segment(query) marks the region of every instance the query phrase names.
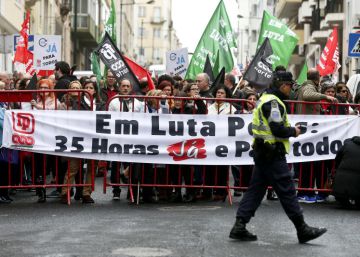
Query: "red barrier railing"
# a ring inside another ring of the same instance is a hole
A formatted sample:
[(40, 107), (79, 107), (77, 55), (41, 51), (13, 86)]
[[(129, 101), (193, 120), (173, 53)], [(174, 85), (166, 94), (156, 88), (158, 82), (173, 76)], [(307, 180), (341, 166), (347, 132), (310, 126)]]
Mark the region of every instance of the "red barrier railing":
[[(232, 190), (239, 192), (245, 191), (249, 183), (252, 171), (252, 165), (222, 166), (208, 166), (172, 165), (112, 162), (110, 180), (108, 182), (107, 167), (103, 175), (103, 192), (106, 193), (108, 187), (113, 187), (113, 191), (117, 192), (122, 187), (128, 187), (128, 197), (131, 202), (139, 203), (141, 198), (145, 202), (150, 202), (157, 198), (163, 198), (172, 201), (182, 200), (181, 188), (185, 188), (186, 192), (183, 199), (186, 203), (206, 198), (206, 199), (225, 200), (227, 196), (232, 204)], [(31, 153), (26, 154), (22, 152), (18, 162), (20, 167), (16, 168), (8, 154), (7, 175), (5, 180), (7, 185), (1, 184), (0, 188), (14, 189), (19, 188), (48, 188), (67, 187), (67, 203), (70, 204), (70, 187), (91, 186), (94, 191), (94, 180), (97, 162), (90, 160), (91, 183), (70, 183), (70, 165), (71, 159), (67, 159), (57, 156), (48, 156)], [(229, 113), (244, 113), (244, 109), (253, 104), (249, 101), (236, 99), (226, 99), (175, 97), (165, 98), (161, 96), (121, 96), (117, 95), (107, 102), (106, 110), (113, 100), (121, 103), (128, 99), (127, 109), (133, 112), (136, 108), (136, 101), (143, 101), (143, 112), (154, 111), (158, 112), (166, 112), (162, 108), (167, 106), (168, 113), (193, 114), (207, 114), (209, 104), (218, 101), (230, 102)], [(290, 165), (295, 174), (294, 178), (298, 181), (297, 189), (301, 192), (317, 192), (330, 193), (332, 188), (328, 188), (329, 178), (333, 176), (334, 170), (334, 160), (304, 163)], [(26, 102), (33, 99), (34, 95), (43, 95), (47, 93), (78, 93), (77, 97), (80, 101), (81, 95), (87, 92), (83, 90), (46, 90), (34, 91), (6, 91), (0, 92), (0, 99), (4, 100), (7, 96), (11, 101)], [(290, 108), (290, 113), (295, 113), (296, 107), (301, 106), (312, 105), (315, 113), (315, 106), (324, 105), (333, 107), (335, 111), (331, 114), (338, 114), (342, 108), (348, 109), (352, 108), (355, 112), (359, 109), (359, 105), (349, 104), (332, 104), (313, 102), (288, 101)], [(78, 175), (81, 179), (84, 174), (83, 161), (78, 161), (79, 168)], [(124, 104), (118, 104), (114, 111), (124, 111)], [(51, 182), (49, 178), (49, 171), (54, 173), (55, 181)], [(31, 172), (31, 181), (26, 180), (30, 174), (26, 173), (29, 168)], [(220, 106), (216, 109), (218, 114), (222, 114)], [(56, 97), (55, 104), (57, 110), (59, 100)], [(70, 109), (70, 105), (65, 102), (65, 109)], [(39, 182), (35, 182), (40, 176), (44, 179)], [(229, 172), (232, 172), (233, 179), (231, 179)], [(237, 104), (238, 108), (234, 108), (233, 104)], [(14, 174), (19, 177), (14, 180)], [(66, 166), (65, 174), (61, 175), (64, 170)], [(67, 183), (63, 182), (67, 176)], [(235, 182), (230, 186), (231, 180)], [(54, 168), (49, 168), (51, 163)], [(42, 105), (45, 107), (45, 100)]]

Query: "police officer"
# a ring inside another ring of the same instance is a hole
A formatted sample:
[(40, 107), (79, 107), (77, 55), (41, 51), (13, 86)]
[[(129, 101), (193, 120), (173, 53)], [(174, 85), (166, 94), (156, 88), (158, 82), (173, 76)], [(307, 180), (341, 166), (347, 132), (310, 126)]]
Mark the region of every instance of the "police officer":
[(281, 71), (276, 71), (274, 75), (273, 83), (262, 95), (258, 102), (255, 110), (253, 114), (253, 124), (252, 130), (254, 138), (253, 147), (253, 155), (255, 166), (252, 178), (248, 189), (240, 203), (236, 216), (236, 221), (230, 233), (229, 237), (243, 241), (253, 241), (257, 240), (257, 236), (251, 233), (246, 229), (246, 225), (254, 215), (264, 196), (268, 185), (272, 186), (279, 198), (283, 208), (290, 219), (296, 227), (299, 243), (305, 243), (318, 237), (327, 232), (326, 228), (317, 228), (308, 226), (304, 221), (302, 210), (297, 200), (295, 188), (286, 160), (285, 156), (289, 151), (290, 146), (289, 141), (289, 137), (298, 137), (301, 133), (301, 127), (291, 127), (287, 115), (287, 107), (283, 100), (288, 99), (293, 83), (291, 72)]

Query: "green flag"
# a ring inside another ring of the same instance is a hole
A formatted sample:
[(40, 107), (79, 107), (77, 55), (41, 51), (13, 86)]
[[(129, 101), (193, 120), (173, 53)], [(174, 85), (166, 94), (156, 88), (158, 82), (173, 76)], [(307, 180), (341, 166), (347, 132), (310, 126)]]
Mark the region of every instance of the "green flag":
[(115, 7), (114, 2), (115, 1), (111, 0), (111, 4), (110, 13), (109, 17), (105, 25), (105, 29), (104, 34), (105, 32), (105, 31), (109, 34), (114, 43), (116, 44), (116, 20)]
[(217, 77), (222, 67), (220, 65), (220, 58), (219, 49), (216, 54), (216, 59), (214, 65), (213, 71), (214, 77)]
[(306, 61), (305, 64), (304, 64), (302, 69), (301, 70), (299, 75), (297, 79), (297, 83), (301, 85), (301, 84), (307, 80), (307, 76), (308, 68)]
[(98, 87), (99, 86), (100, 86), (101, 77), (102, 77), (100, 69), (100, 67), (97, 55), (93, 52), (91, 54), (92, 71), (96, 76), (97, 80)]
[[(111, 5), (109, 18), (107, 20), (105, 25), (104, 34), (102, 38), (103, 39), (106, 31), (109, 34), (112, 40), (115, 45), (117, 44), (116, 35), (116, 14), (115, 9), (114, 0), (111, 0)], [(105, 78), (107, 77), (108, 69), (105, 65), (104, 69), (104, 73), (103, 73)], [(121, 52), (121, 49), (120, 50)]]
[(212, 63), (215, 63), (216, 54), (218, 50), (220, 55), (219, 60), (219, 67), (225, 67), (226, 72), (229, 72), (233, 69), (234, 63), (232, 55), (231, 48), (236, 48), (236, 43), (233, 34), (232, 28), (224, 5), (223, 0), (221, 0), (218, 5), (209, 22), (206, 27), (193, 55), (191, 61), (187, 70), (186, 78), (194, 79), (196, 75), (203, 72), (204, 66), (206, 59), (207, 53)]
[(297, 35), (283, 23), (273, 16), (266, 11), (264, 11), (263, 15), (262, 22), (257, 48), (261, 46), (265, 39), (265, 38), (269, 38), (273, 50), (273, 54), (271, 57), (273, 69), (274, 68), (279, 65), (287, 66), (290, 59), (293, 51), (296, 46), (299, 39)]

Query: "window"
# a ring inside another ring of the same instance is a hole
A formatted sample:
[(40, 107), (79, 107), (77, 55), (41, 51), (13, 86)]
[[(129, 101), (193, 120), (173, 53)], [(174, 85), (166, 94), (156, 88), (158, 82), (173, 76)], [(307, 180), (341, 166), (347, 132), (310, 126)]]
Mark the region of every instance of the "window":
[(139, 6), (138, 11), (138, 17), (145, 17), (146, 15), (146, 7), (144, 6)]
[(251, 40), (255, 42), (256, 40), (257, 35), (257, 31), (256, 30), (252, 30), (251, 36)]
[(154, 28), (153, 31), (153, 37), (156, 38), (161, 38), (161, 29), (159, 28)]
[(161, 18), (161, 8), (159, 7), (154, 7), (153, 9), (153, 13), (154, 17), (153, 18), (153, 22), (160, 22)]
[(80, 13), (88, 13), (88, 1), (86, 0), (80, 0), (79, 2), (79, 6), (78, 10), (80, 10)]
[(139, 54), (140, 56), (144, 56), (145, 54), (145, 50), (142, 46), (142, 49), (140, 46), (139, 50)]
[(154, 54), (153, 58), (156, 60), (159, 60), (161, 56), (161, 50), (159, 48), (155, 48), (153, 49), (154, 53), (153, 56)]
[(257, 5), (255, 4), (252, 5), (251, 16), (256, 16), (257, 18)]

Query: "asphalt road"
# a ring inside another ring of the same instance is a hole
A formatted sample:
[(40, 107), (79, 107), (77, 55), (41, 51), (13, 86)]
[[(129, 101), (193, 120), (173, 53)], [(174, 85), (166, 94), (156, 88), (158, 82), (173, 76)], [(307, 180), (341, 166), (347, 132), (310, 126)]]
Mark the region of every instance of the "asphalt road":
[(37, 205), (34, 192), (18, 192), (11, 205), (0, 204), (0, 256), (14, 257), (21, 256), (67, 257), (74, 256), (192, 256), (268, 256), (317, 256), (335, 257), (346, 256), (360, 256), (359, 210), (341, 210), (335, 202), (303, 205), (306, 221), (311, 225), (328, 227), (328, 233), (306, 245), (298, 244), (295, 229), (284, 213), (279, 202), (265, 200), (248, 226), (249, 230), (258, 235), (258, 242), (240, 242), (229, 239), (228, 234), (234, 222), (234, 218), (239, 198), (235, 199), (234, 205), (230, 206), (228, 202), (199, 202), (191, 204), (143, 204), (139, 206), (129, 205), (123, 195), (121, 201), (116, 202), (112, 201), (110, 191), (104, 196), (99, 187), (93, 195), (96, 203), (88, 206), (74, 200), (71, 206), (60, 204), (57, 199), (48, 199), (47, 203)]

